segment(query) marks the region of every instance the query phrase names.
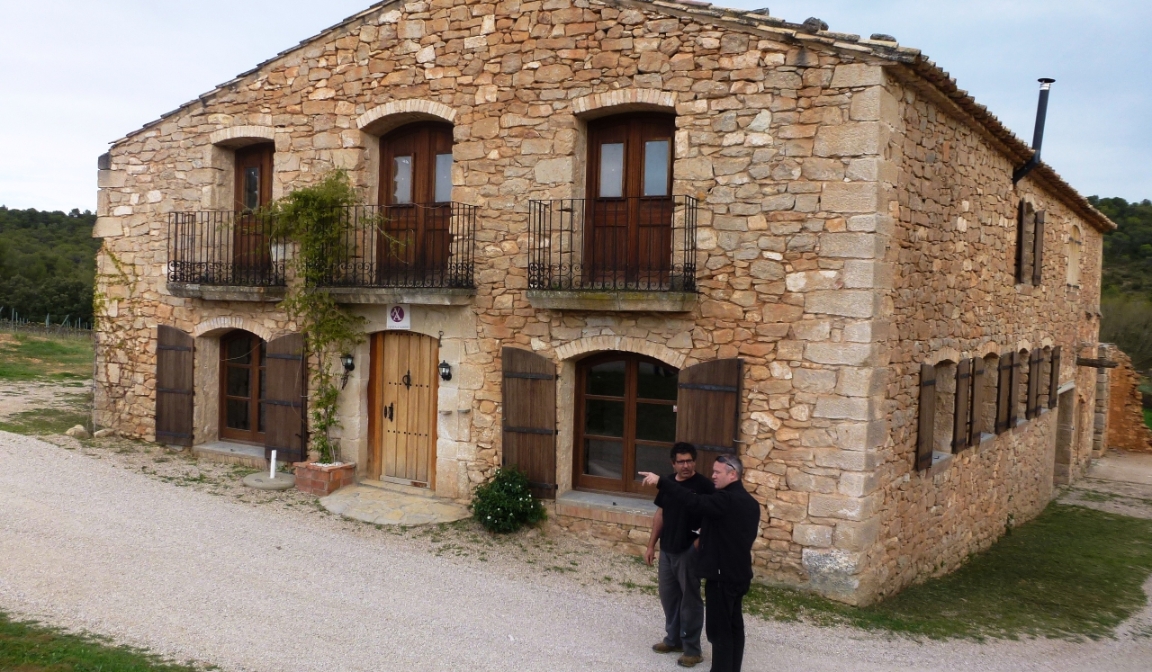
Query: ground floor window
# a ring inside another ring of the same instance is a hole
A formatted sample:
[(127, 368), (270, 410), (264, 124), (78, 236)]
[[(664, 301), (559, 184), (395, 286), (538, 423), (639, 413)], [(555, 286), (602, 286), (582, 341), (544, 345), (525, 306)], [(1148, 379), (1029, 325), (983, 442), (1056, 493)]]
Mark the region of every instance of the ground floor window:
[(676, 411), (678, 370), (653, 359), (629, 353), (609, 353), (584, 360), (578, 368), (574, 472), (576, 487), (598, 490), (652, 494), (638, 482), (637, 471), (665, 472), (669, 470), (669, 451), (676, 439)]
[(221, 385), (220, 434), (221, 438), (264, 444), (265, 428), (266, 411), (264, 401), (266, 366), (265, 342), (253, 334), (243, 331), (233, 331), (221, 339), (221, 365), (220, 375)]

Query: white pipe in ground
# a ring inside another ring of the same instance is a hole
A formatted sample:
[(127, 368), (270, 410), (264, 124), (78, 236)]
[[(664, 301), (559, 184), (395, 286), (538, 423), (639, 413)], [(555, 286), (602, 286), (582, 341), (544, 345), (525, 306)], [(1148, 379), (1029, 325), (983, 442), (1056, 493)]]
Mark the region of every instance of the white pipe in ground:
[(277, 456), (277, 451), (272, 449), (271, 453), (270, 470), (269, 477), (271, 480), (275, 480), (275, 475)]

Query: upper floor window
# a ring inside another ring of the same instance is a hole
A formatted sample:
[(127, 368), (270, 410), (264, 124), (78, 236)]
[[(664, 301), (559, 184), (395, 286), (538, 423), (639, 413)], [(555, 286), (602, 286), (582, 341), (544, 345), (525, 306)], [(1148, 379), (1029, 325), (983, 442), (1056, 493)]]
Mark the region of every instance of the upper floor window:
[(1045, 211), (1036, 211), (1033, 205), (1027, 201), (1021, 199), (1018, 209), (1017, 224), (1016, 283), (1038, 285), (1042, 283), (1044, 240), (1044, 231), (1046, 215)]
[(260, 143), (235, 150), (235, 172), (234, 209), (238, 211), (253, 211), (269, 204), (272, 196), (272, 179), (274, 147), (273, 143)]
[(672, 195), (672, 160), (675, 119), (674, 115), (649, 113), (612, 116), (589, 124), (588, 186), (589, 200), (585, 225), (585, 267), (592, 275), (610, 283), (623, 279), (632, 282), (639, 280), (654, 284), (668, 274), (672, 256), (672, 215), (675, 207)]
[(380, 204), (385, 205), (429, 205), (451, 201), (452, 185), (451, 177), (453, 136), (452, 124), (430, 122), (406, 125), (392, 131), (381, 139)]
[(1067, 243), (1066, 256), (1068, 265), (1067, 272), (1067, 284), (1076, 287), (1080, 286), (1080, 264), (1082, 244), (1081, 236), (1081, 232), (1078, 226), (1074, 225), (1071, 228), (1070, 236)]

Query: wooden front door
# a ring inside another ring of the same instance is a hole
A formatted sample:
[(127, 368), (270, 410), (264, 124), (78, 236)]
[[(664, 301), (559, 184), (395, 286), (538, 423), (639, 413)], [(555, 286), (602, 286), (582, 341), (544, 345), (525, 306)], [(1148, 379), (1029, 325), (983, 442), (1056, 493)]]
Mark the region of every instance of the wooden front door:
[(253, 334), (243, 331), (234, 331), (221, 339), (220, 383), (220, 438), (263, 444), (265, 440), (265, 427), (266, 411), (264, 403), (265, 371), (266, 361), (265, 342)]
[(370, 438), (369, 473), (371, 478), (425, 487), (434, 487), (438, 375), (438, 341), (434, 338), (416, 333), (395, 331), (374, 334), (371, 341), (370, 400), (369, 434)]
[(263, 272), (271, 263), (266, 218), (257, 211), (271, 203), (274, 146), (268, 142), (238, 149), (235, 154), (235, 176), (234, 199), (235, 219), (232, 240), (233, 283), (244, 285), (260, 285)]
[(671, 195), (673, 139), (676, 121), (672, 115), (637, 114), (612, 117), (594, 122), (589, 126), (588, 190), (590, 198), (587, 205), (584, 259), (584, 278), (596, 285), (650, 288), (663, 287), (667, 282), (671, 261), (672, 225), (674, 202)]
[(382, 226), (388, 237), (381, 237), (377, 246), (377, 268), (382, 280), (388, 279), (407, 278), (419, 284), (428, 276), (444, 270), (448, 262), (450, 244), (452, 144), (452, 125), (444, 123), (419, 123), (402, 126), (381, 138), (380, 204), (385, 206), (382, 211)]

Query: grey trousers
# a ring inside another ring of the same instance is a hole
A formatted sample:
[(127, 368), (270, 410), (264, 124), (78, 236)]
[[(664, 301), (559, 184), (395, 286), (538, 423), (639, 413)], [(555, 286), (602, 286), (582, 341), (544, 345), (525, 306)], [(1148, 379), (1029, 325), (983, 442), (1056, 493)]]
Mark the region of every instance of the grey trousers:
[(685, 655), (701, 656), (701, 634), (704, 617), (704, 608), (700, 590), (700, 581), (694, 568), (699, 551), (690, 546), (686, 551), (679, 553), (660, 552), (658, 571), (659, 596), (666, 618), (666, 636), (663, 642), (670, 646), (682, 646)]

